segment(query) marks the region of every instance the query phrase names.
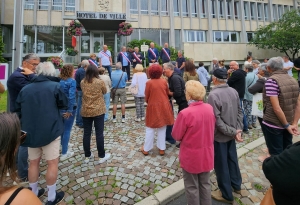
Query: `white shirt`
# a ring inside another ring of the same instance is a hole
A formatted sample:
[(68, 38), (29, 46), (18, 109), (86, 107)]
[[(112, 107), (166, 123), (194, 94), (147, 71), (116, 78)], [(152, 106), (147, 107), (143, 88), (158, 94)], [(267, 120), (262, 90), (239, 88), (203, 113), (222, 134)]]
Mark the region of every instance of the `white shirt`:
[(106, 85), (107, 93), (110, 93), (111, 91), (111, 87), (112, 85), (110, 77), (104, 74), (105, 75), (99, 75), (100, 79), (104, 81), (105, 85)]
[(133, 76), (131, 85), (134, 86), (137, 84), (138, 84), (138, 93), (134, 96), (137, 97), (145, 97), (145, 93), (146, 83), (148, 81), (146, 73), (140, 72), (136, 73)]
[(289, 61), (288, 62), (284, 62), (283, 68), (284, 66), (284, 68), (291, 67), (288, 71), (287, 71), (290, 76), (293, 76), (292, 71), (292, 69), (294, 66), (293, 62)]
[[(98, 57), (99, 59), (100, 57), (102, 66), (109, 66), (110, 64), (109, 56), (110, 57), (111, 57), (111, 53), (108, 49), (105, 53), (103, 50), (99, 52)], [(107, 55), (102, 54), (104, 53)]]
[(258, 68), (254, 68), (253, 71), (253, 72), (255, 75), (258, 74)]
[(252, 64), (252, 60), (251, 62), (247, 61), (245, 61), (244, 64), (244, 66), (248, 64)]

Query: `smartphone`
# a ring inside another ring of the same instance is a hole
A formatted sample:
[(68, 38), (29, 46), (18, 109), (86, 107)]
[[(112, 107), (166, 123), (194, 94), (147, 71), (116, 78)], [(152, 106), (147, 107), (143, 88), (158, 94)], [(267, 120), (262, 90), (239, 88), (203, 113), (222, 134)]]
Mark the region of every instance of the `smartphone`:
[(22, 130), (21, 129), (20, 143), (21, 144), (23, 144), (25, 141), (27, 134), (27, 132)]

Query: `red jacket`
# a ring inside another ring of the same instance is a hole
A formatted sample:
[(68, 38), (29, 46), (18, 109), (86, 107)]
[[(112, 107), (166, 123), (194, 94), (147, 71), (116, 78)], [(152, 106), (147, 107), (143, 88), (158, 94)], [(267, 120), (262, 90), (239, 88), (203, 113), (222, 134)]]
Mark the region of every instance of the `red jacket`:
[(198, 174), (203, 172), (207, 172), (211, 171), (214, 167), (214, 140), (215, 118), (212, 106), (206, 103), (200, 102), (195, 102), (189, 105), (189, 107), (181, 111), (178, 116), (175, 122), (172, 133), (173, 138), (178, 141), (181, 141), (179, 157), (180, 163), (182, 168), (186, 171), (193, 174)]

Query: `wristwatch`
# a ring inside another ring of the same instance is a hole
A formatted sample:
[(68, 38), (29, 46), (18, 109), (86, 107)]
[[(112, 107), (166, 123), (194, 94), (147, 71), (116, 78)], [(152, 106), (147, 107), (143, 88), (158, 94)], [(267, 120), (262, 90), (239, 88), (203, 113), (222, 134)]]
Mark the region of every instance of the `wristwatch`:
[(285, 125), (283, 125), (283, 128), (286, 129), (291, 125), (288, 123)]

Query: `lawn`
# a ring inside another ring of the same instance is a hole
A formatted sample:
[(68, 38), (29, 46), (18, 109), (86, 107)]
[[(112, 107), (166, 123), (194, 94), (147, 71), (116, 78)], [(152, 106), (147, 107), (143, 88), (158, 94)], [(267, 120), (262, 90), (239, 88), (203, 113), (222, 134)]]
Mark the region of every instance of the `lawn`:
[(6, 91), (2, 94), (0, 94), (0, 112), (6, 112), (7, 104), (7, 91)]

